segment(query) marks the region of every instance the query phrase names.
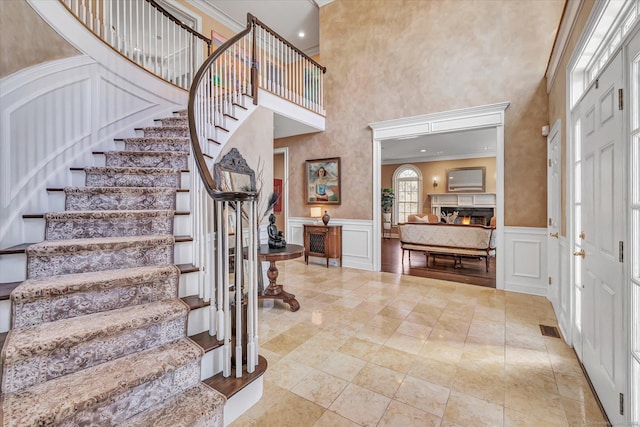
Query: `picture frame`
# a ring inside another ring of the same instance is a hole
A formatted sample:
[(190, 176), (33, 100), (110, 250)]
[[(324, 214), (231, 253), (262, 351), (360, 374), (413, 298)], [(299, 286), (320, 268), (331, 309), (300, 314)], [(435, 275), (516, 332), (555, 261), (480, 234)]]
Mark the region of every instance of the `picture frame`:
[(340, 157), (306, 160), (305, 165), (305, 186), (306, 204), (322, 204), (337, 205), (341, 204), (341, 186), (340, 163)]
[(274, 180), (273, 191), (279, 195), (278, 199), (275, 204), (273, 209), (274, 213), (278, 213), (282, 212), (282, 206), (283, 188), (283, 184), (282, 179), (274, 178)]
[(464, 167), (460, 168), (448, 169), (446, 173), (446, 192), (484, 192), (486, 187), (485, 185), (486, 167)]

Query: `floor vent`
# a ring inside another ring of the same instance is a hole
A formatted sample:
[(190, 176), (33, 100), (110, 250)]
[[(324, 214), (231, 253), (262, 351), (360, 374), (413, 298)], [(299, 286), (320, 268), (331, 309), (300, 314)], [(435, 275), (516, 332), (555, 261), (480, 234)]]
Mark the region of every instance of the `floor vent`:
[(557, 327), (553, 326), (543, 325), (539, 325), (541, 332), (542, 335), (544, 336), (556, 338), (561, 338), (560, 334)]

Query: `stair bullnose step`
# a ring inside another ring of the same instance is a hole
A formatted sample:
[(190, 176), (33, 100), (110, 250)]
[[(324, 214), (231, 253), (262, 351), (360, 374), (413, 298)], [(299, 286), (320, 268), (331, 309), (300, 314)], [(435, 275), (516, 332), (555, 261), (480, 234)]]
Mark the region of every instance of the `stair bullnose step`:
[(174, 215), (181, 214), (173, 210), (102, 210), (100, 211), (70, 211), (50, 212), (40, 216), (49, 221), (71, 221), (93, 219), (99, 219), (112, 220), (121, 218), (124, 216), (140, 216), (152, 218), (166, 218), (173, 219)]
[(128, 427), (184, 427), (196, 425), (211, 426), (223, 426), (223, 409), (226, 402), (226, 397), (206, 384), (202, 383), (165, 402), (161, 402), (127, 421), (121, 425)]
[[(188, 308), (180, 299), (166, 300), (86, 315), (81, 319), (73, 318), (50, 322), (35, 326), (11, 329), (2, 352), (3, 370), (3, 392), (13, 393), (42, 382), (47, 381), (104, 363), (108, 361), (184, 338)], [(26, 377), (23, 372), (26, 367), (31, 371)]]
[(142, 411), (149, 409), (155, 403), (150, 399), (137, 399), (135, 405), (125, 404), (123, 400), (136, 395), (152, 396), (151, 390), (166, 399), (183, 392), (199, 384), (199, 365), (203, 350), (186, 337), (180, 340), (117, 359), (30, 387), (20, 392), (3, 394), (4, 426), (47, 425), (57, 425), (63, 422), (73, 425), (118, 425)]
[(31, 279), (18, 283), (11, 294), (12, 306), (12, 322), (15, 329), (94, 313), (104, 310), (113, 310), (120, 307), (134, 306), (177, 297), (177, 289), (180, 272), (175, 265), (157, 267), (143, 267), (115, 270), (107, 272), (89, 272)]
[(243, 368), (242, 377), (237, 378), (233, 375), (225, 378), (221, 372), (214, 376), (203, 381), (206, 384), (221, 393), (229, 399), (261, 376), (266, 372), (268, 365), (267, 360), (263, 357), (259, 355), (258, 358), (258, 364), (252, 373), (248, 373), (246, 369), (246, 364)]

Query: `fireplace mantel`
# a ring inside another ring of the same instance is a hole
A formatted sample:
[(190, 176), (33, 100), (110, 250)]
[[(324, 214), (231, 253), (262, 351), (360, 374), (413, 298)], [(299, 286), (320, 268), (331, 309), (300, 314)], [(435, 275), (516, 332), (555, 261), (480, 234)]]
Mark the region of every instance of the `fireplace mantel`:
[(448, 208), (452, 207), (467, 208), (492, 209), (495, 213), (496, 201), (496, 193), (430, 193), (428, 195), (431, 200), (431, 212), (436, 215), (440, 216), (442, 208)]

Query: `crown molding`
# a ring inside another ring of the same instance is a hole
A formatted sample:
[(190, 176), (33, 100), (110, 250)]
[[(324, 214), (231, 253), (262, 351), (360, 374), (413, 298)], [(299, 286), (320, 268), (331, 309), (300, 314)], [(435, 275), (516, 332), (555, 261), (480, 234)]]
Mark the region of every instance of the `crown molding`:
[(558, 73), (558, 66), (565, 53), (569, 39), (575, 27), (576, 20), (583, 6), (583, 0), (567, 0), (553, 47), (548, 63), (545, 75), (547, 82), (547, 93), (549, 93)]
[(199, 9), (234, 32), (238, 33), (246, 28), (246, 23), (239, 22), (228, 15), (216, 7), (207, 0), (190, 0), (191, 4)]
[(314, 0), (318, 7), (321, 7), (333, 2), (335, 0)]

